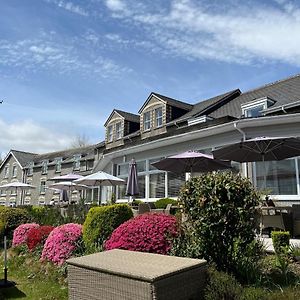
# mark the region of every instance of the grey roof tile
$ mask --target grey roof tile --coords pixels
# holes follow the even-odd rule
[[[165,101],[171,106],[177,107],[185,110],[190,111],[193,107],[193,105],[182,101],[178,100],[162,95],[161,94],[152,92],[151,94],[152,94]]]
[[[16,158],[18,160],[22,167],[25,167],[28,162],[33,160],[37,155],[38,154],[27,152],[16,150],[11,150],[11,151]]]
[[[125,120],[127,120],[131,122],[138,123],[140,122],[140,119],[139,115],[138,115],[131,113],[123,111],[117,109],[113,110],[115,111],[125,118]]]

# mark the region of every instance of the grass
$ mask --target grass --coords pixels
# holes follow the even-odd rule
[[[68,300],[68,295],[67,286],[63,268],[58,268],[48,263],[40,263],[36,255],[18,255],[15,253],[11,252],[8,264],[8,280],[16,282],[16,286],[4,289],[0,289],[0,300],[5,299],[22,299],[22,298],[30,300]],[[0,268],[3,269],[3,263],[1,258]],[[0,278],[4,278],[1,273]]]

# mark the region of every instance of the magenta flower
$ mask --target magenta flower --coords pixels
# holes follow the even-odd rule
[[[38,228],[39,226],[38,224],[34,223],[27,223],[25,224],[20,225],[14,230],[13,237],[12,246],[14,247],[18,246],[27,242],[28,234],[29,230],[33,228]]]
[[[173,216],[162,214],[143,214],[124,223],[114,230],[110,238],[105,243],[105,249],[110,250],[115,248],[128,250],[163,254],[167,254],[171,248],[171,238],[178,236],[178,230],[176,218]]]
[[[62,265],[67,259],[71,257],[72,253],[76,250],[76,244],[82,236],[82,225],[73,223],[68,223],[70,224],[65,224],[55,228],[49,235],[45,243],[41,256],[41,260],[47,260],[52,262],[57,265]]]

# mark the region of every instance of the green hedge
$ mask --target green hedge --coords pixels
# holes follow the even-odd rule
[[[170,198],[163,198],[158,200],[155,203],[155,207],[158,209],[165,209],[168,204],[178,205],[178,201]]]
[[[14,229],[20,225],[25,223],[29,221],[29,215],[26,210],[19,208],[14,208],[1,206],[0,209],[0,224],[2,224],[1,229],[2,230],[1,235],[6,234],[9,239],[11,239],[13,234]]]
[[[271,235],[274,248],[276,254],[280,254],[283,250],[283,248],[285,248],[289,246],[290,234],[289,232],[277,231],[272,231]]]
[[[106,206],[100,207],[94,207],[90,209],[88,213],[85,221],[83,225],[83,238],[86,248],[89,252],[93,252],[96,249],[102,247],[104,241],[110,236],[114,229],[115,229],[123,223],[133,217],[132,209],[126,204],[117,204],[115,205]]]

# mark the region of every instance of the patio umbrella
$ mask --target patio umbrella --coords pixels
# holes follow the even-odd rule
[[[300,156],[300,139],[293,137],[257,137],[255,138],[246,140],[223,147],[219,149],[213,151],[214,157],[220,159],[228,159],[239,162],[272,161],[276,161],[297,156]],[[264,171],[264,187],[266,187],[266,168]],[[265,163],[264,166],[265,169]]]
[[[35,186],[21,182],[13,182],[11,183],[5,184],[1,186],[0,185],[0,189],[5,190],[16,190],[16,194],[17,194],[19,189],[21,192],[25,190],[33,189],[37,188]],[[20,204],[22,204],[21,202],[22,194],[20,197]]]
[[[69,191],[70,199],[71,202],[72,200],[72,192],[75,190],[81,190],[88,189],[89,187],[85,185],[79,184],[73,183],[75,182],[67,181],[64,181],[60,182],[52,184],[49,185],[49,188],[57,189],[61,190],[65,190]]]
[[[183,153],[171,156],[151,164],[158,169],[175,173],[183,173],[190,172],[188,173],[197,172],[207,172],[211,171],[231,168],[230,162],[220,160],[216,159],[211,155],[193,151],[188,151]]]
[[[79,179],[74,180],[75,183],[79,183],[82,184],[89,186],[113,186],[125,184],[125,182],[124,180],[109,174],[102,171],[98,171],[100,172],[97,172]]]
[[[81,175],[76,174],[72,173],[69,173],[69,174],[58,176],[56,176],[48,180],[61,181],[71,181],[82,178],[84,177]]]
[[[126,189],[126,196],[130,196],[130,200],[134,200],[134,196],[140,195],[139,194],[138,178],[137,171],[137,167],[136,163],[134,159],[132,159],[129,165],[128,179]]]

